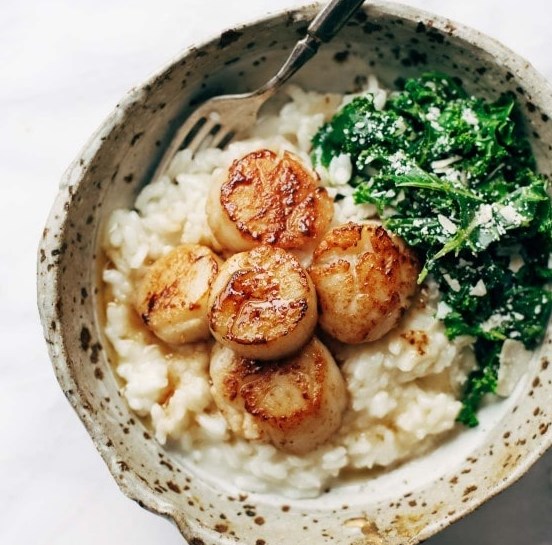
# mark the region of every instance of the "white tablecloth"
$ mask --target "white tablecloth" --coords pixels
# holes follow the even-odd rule
[[[58,386],[47,357],[35,303],[35,256],[37,243],[62,172],[121,96],[186,46],[216,34],[226,27],[283,8],[302,4],[296,0],[63,0],[2,0],[0,15],[0,309],[0,545],[119,545],[180,544],[184,541],[170,523],[141,509],[121,494]],[[520,545],[552,545],[552,493],[550,479],[552,456],[548,455],[518,484],[474,514],[430,541],[434,545]],[[409,0],[411,4],[445,15],[495,36],[530,60],[543,73],[552,80],[551,6],[546,0]]]

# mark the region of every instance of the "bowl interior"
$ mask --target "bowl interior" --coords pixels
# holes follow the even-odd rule
[[[313,6],[226,31],[212,41],[188,51],[123,100],[68,171],[44,233],[39,256],[39,302],[47,341],[60,385],[78,413],[121,488],[143,506],[173,519],[191,543],[253,543],[257,545],[288,543],[290,534],[303,543],[417,543],[466,513],[519,477],[550,444],[552,366],[548,365],[552,342],[549,335],[532,361],[528,372],[510,398],[484,409],[479,429],[460,432],[431,454],[391,471],[335,488],[316,500],[293,501],[269,495],[245,494],[195,469],[189,461],[163,449],[126,406],[111,368],[109,348],[103,334],[100,234],[106,219],[115,208],[131,206],[140,188],[147,182],[173,132],[199,102],[214,94],[253,90],[274,74],[316,11]],[[470,92],[491,99],[508,90],[516,94],[525,117],[541,173],[552,174],[552,133],[550,91],[541,77],[524,61],[492,40],[450,22],[395,4],[370,3],[293,79],[306,89],[342,92],[360,89],[370,71],[391,88],[398,77],[408,77],[427,70],[440,70],[461,78]]]

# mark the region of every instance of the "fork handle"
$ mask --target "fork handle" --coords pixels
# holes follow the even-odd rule
[[[318,40],[324,42],[330,41],[363,3],[365,0],[331,0],[322,9],[308,27],[307,33]]]
[[[344,25],[353,14],[362,4],[365,0],[330,0],[322,9],[308,27],[306,36],[297,43],[286,61],[277,74],[262,87],[257,94],[265,96],[274,94],[276,90],[309,60],[315,55],[321,43],[330,41]]]

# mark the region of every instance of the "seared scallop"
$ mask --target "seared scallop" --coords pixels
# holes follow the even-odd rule
[[[214,348],[210,363],[211,390],[216,403],[232,430],[241,437],[270,442],[280,449],[295,454],[304,454],[323,444],[341,425],[342,415],[347,404],[347,393],[345,383],[340,371],[329,351],[318,339],[314,338],[296,355],[279,361],[262,362],[244,358],[220,344]]]
[[[417,289],[417,280],[420,269],[419,260],[401,239],[389,233],[378,222],[367,222],[359,224],[348,223],[333,229],[327,233],[315,251],[309,271],[317,292],[320,312],[319,323],[325,331],[340,341],[354,344],[377,340],[394,327],[410,304]]]
[[[209,225],[217,241],[228,251],[236,252],[248,250],[261,244],[274,245],[288,250],[312,247],[328,228],[333,214],[333,203],[326,190],[319,186],[317,175],[305,167],[297,157],[286,151],[281,157],[269,149],[261,149],[234,161],[230,167],[212,187],[207,202],[207,216]]]
[[[281,358],[298,350],[309,340],[316,324],[317,310],[315,289],[307,273],[294,256],[281,249],[268,246],[261,246],[248,252],[235,254],[223,264],[217,277],[213,283],[209,300],[209,323],[212,334],[221,343],[245,357],[264,360]]]
[[[156,261],[150,266],[138,285],[135,302],[135,306],[145,325],[158,337],[168,343],[178,344],[203,340],[209,338],[209,329],[207,315],[207,308],[209,289],[223,261],[208,248],[200,245],[180,245]]]

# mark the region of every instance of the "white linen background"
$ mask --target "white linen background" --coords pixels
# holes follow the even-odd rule
[[[180,545],[184,542],[175,528],[165,520],[147,512],[123,496],[57,384],[46,352],[35,302],[35,265],[37,244],[62,173],[87,140],[128,89],[139,83],[187,46],[210,37],[231,26],[280,9],[304,4],[297,0],[48,0],[4,0],[0,1],[0,331],[0,544],[5,545],[147,545],[151,544]],[[552,452],[548,453],[520,482],[470,516],[426,542],[432,545],[520,545],[552,545]],[[447,16],[494,36],[532,62],[540,72],[552,81],[551,4],[545,0],[404,0],[409,4]]]

